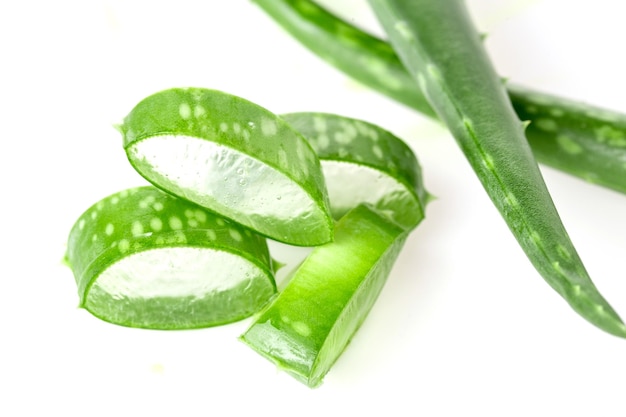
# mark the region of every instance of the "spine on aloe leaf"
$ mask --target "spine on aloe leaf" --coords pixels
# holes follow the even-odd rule
[[[424,93],[433,108],[448,127],[492,200],[530,260],[541,275],[581,316],[605,331],[626,338],[626,327],[616,313],[598,291],[588,275],[561,221],[524,135],[524,125],[517,117],[498,76],[492,66],[462,1],[414,0],[368,0],[403,63]]]
[[[532,150],[539,162],[596,184],[621,192],[626,194],[626,115],[542,93],[537,93],[517,85],[508,85],[508,94],[519,117],[532,122],[525,133]],[[389,44],[361,30],[336,16],[309,0],[254,0],[263,10],[306,47],[328,62],[360,82],[432,118],[437,117],[420,88],[411,77]]]

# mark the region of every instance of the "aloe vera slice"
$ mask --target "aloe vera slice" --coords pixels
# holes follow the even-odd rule
[[[76,278],[81,307],[103,320],[126,326],[159,329],[180,329],[206,327],[232,322],[247,317],[256,312],[273,297],[276,291],[266,239],[239,225],[189,202],[173,197],[153,187],[148,186],[125,190],[105,198],[91,207],[80,216],[69,234],[67,258]]]
[[[314,151],[303,137],[280,118],[262,107],[241,98],[214,90],[190,88],[165,90],[142,100],[128,115],[120,129],[124,138],[124,146],[129,160],[136,170],[149,181],[161,189],[214,211],[275,240],[295,245],[312,246],[331,241],[333,223],[320,164]]]
[[[346,214],[335,226],[335,241],[315,248],[297,270],[285,289],[241,337],[246,344],[310,387],[317,387],[364,320],[378,296],[403,245],[407,233],[405,229],[365,205],[360,205]]]
[[[373,205],[379,212],[387,214],[391,219],[407,229],[415,227],[424,216],[424,204],[428,196],[422,185],[422,175],[417,159],[407,144],[390,132],[376,125],[364,121],[327,113],[290,113],[282,116],[290,125],[303,134],[317,153],[320,159],[326,180],[333,217],[339,219],[358,204],[365,203]]]

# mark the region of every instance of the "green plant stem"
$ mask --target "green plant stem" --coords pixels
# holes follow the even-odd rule
[[[521,119],[532,121],[525,133],[535,156],[539,162],[588,181],[626,194],[626,115],[547,94],[536,92],[520,86],[509,84],[507,89],[514,108]],[[254,0],[264,11],[306,47],[334,66],[360,82],[432,118],[438,117],[419,87],[408,73],[390,45],[341,19],[309,0]]]
[[[504,88],[491,63],[462,1],[418,0],[368,0],[404,65],[413,76],[433,108],[448,127],[492,200],[530,260],[548,283],[583,317],[600,328],[615,335],[626,337],[626,327],[617,314],[600,294],[589,277],[558,215],[524,134],[524,124],[517,117]]]

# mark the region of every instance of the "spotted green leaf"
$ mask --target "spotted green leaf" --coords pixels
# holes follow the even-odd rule
[[[281,116],[307,139],[320,158],[327,185],[333,215],[337,220],[358,204],[365,203],[373,205],[378,211],[387,215],[394,221],[408,229],[415,227],[424,216],[424,206],[428,196],[422,185],[421,170],[414,154],[407,144],[391,133],[376,125],[364,121],[327,113],[292,113]]]
[[[443,2],[436,0],[368,0],[403,63],[440,117],[447,125],[489,196],[531,262],[544,279],[581,316],[599,328],[617,336],[626,337],[626,327],[619,316],[604,298],[591,280],[558,214],[524,134],[524,125],[517,117],[462,0]]]
[[[626,193],[626,115],[621,113],[541,92],[534,91],[519,85],[506,83],[507,92],[515,110],[520,118],[531,122],[525,133],[535,157],[541,163],[596,184]],[[360,82],[432,118],[438,117],[430,105],[423,92],[403,65],[391,45],[342,19],[310,0],[253,0],[271,17],[305,46],[326,61]]]
[[[103,320],[126,326],[159,329],[177,329],[206,327],[232,322],[246,317],[259,310],[276,292],[268,249],[264,238],[233,222],[186,201],[176,198],[150,186],[128,189],[104,198],[83,213],[72,228],[68,241],[67,258],[76,279],[81,306]]]
[[[161,189],[214,211],[275,240],[295,245],[311,246],[331,241],[333,222],[329,212],[328,199],[319,160],[307,141],[283,120],[262,107],[241,98],[218,91],[198,88],[164,90],[143,100],[131,111],[120,128],[124,138],[124,145],[129,161],[141,175]]]
[[[539,92],[536,92],[516,86],[510,85],[508,89],[515,110],[522,119],[531,121],[526,130],[526,136],[534,154],[540,162],[588,181],[626,194],[626,115],[609,110]]]

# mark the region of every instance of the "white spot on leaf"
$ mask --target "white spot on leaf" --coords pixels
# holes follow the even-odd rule
[[[230,235],[235,241],[240,242],[244,239],[242,237],[241,235],[237,230],[233,229],[229,229],[229,233]]]
[[[162,226],[163,226],[161,219],[157,217],[153,217],[150,221],[150,227],[154,232],[158,232],[162,230]]]
[[[134,237],[142,235],[144,231],[143,229],[143,225],[138,221],[134,221],[132,224],[131,228],[131,232]]]
[[[182,229],[183,225],[182,221],[177,217],[176,216],[172,216],[169,220],[169,225],[172,230],[178,230]]]
[[[261,122],[261,130],[264,136],[272,136],[276,134],[278,129],[276,122],[276,121],[268,118],[264,118]]]
[[[206,113],[206,111],[204,107],[200,105],[197,105],[194,109],[194,116],[197,118],[199,118],[205,115]]]
[[[179,115],[180,115],[182,119],[187,120],[191,117],[191,108],[188,103],[181,103],[179,106]]]
[[[372,150],[374,154],[377,158],[382,159],[384,155],[382,150],[378,145],[374,145],[372,148]]]

